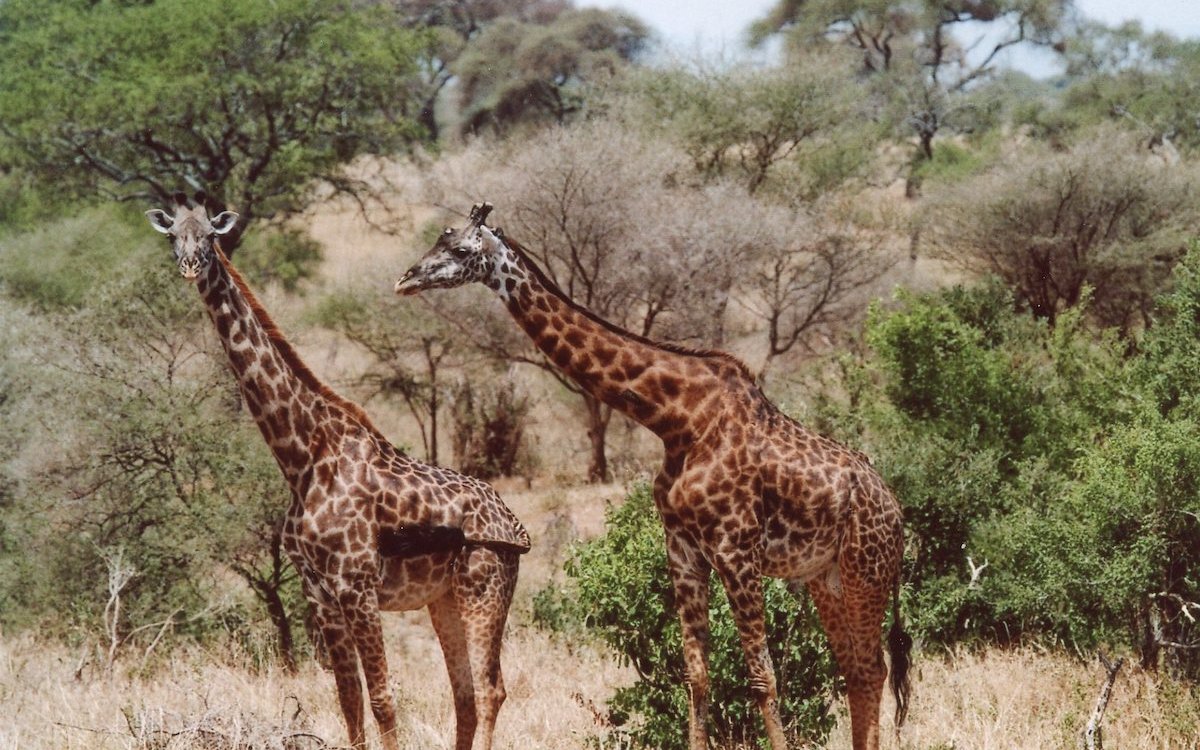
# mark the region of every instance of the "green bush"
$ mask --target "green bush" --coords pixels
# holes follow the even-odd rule
[[[152,247],[161,249],[164,262],[170,251],[156,242],[144,232],[144,219],[135,226],[121,208],[110,206],[69,209],[72,213],[25,232],[11,235],[0,240],[0,284],[9,296],[42,312],[81,308],[104,284],[134,271],[126,261],[132,256],[149,257]]]
[[[1188,649],[1163,648],[1156,640],[1188,644],[1200,633],[1194,622],[1200,592],[1200,427],[1192,420],[1166,420],[1151,414],[1136,424],[1118,427],[1103,444],[1090,449],[1080,463],[1080,475],[1067,494],[1047,512],[1024,511],[986,530],[981,543],[990,550],[996,570],[988,585],[1000,621],[1014,631],[1043,633],[1078,648],[1093,648],[1104,643],[1119,643],[1139,649],[1145,666],[1156,666],[1161,658],[1180,671],[1195,674],[1200,662]]]
[[[1114,425],[1126,422],[1132,409],[1121,351],[1112,335],[1097,335],[1085,326],[1083,310],[1063,314],[1054,328],[1031,317],[1002,285],[991,282],[968,288],[955,288],[928,295],[903,294],[894,308],[875,307],[868,319],[866,338],[871,347],[858,362],[843,362],[841,391],[852,394],[848,402],[827,401],[820,406],[818,424],[840,430],[836,436],[862,447],[872,458],[903,504],[907,534],[906,603],[914,631],[935,642],[948,643],[977,638],[1005,642],[1024,634],[1048,633],[1043,623],[1019,628],[1003,598],[1017,593],[993,589],[1005,536],[1017,532],[1019,518],[1044,519],[1072,489],[1079,457]],[[1031,589],[1042,584],[1035,569],[1021,568],[1021,580]],[[978,581],[971,583],[971,565],[990,564]]]
[[[534,605],[538,623],[557,629],[583,628],[615,651],[638,674],[635,684],[618,689],[609,704],[610,718],[623,742],[635,747],[668,749],[685,748],[688,698],[679,624],[674,607],[661,526],[648,485],[635,486],[623,504],[607,511],[605,536],[574,548],[565,567],[570,582],[566,588],[543,590]],[[814,608],[807,596],[795,598],[780,581],[770,579],[765,584],[766,632],[780,690],[780,709],[787,734],[794,741],[820,742],[832,727],[831,705],[835,668]],[[710,731],[720,746],[753,746],[762,733],[759,709],[748,688],[742,648],[720,581],[713,577],[710,610]]]

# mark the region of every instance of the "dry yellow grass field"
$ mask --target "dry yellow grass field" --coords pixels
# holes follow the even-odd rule
[[[256,663],[249,655],[191,648],[143,665],[135,652],[120,662],[110,675],[93,662],[77,677],[80,653],[30,636],[0,637],[0,750],[200,750],[313,750],[344,745],[346,739],[331,677],[313,662],[305,662],[297,675]],[[574,750],[607,733],[602,710],[612,691],[635,678],[598,644],[572,642],[541,630],[531,623],[531,598],[560,572],[570,541],[591,538],[602,532],[604,507],[623,498],[625,488],[617,484],[565,488],[550,482],[527,489],[523,481],[498,484],[507,501],[527,524],[538,543],[524,561],[502,656],[508,696],[497,723],[496,750]],[[1103,677],[1103,669],[1056,652],[1026,650],[917,654],[911,714],[898,739],[891,731],[892,704],[885,698],[882,714],[885,750],[1006,750],[1078,747]],[[401,746],[410,750],[441,750],[453,747],[454,711],[441,655],[425,612],[385,614],[393,694],[401,715]],[[1104,724],[1106,747],[1154,750],[1197,750],[1200,746],[1200,705],[1184,686],[1126,666],[1117,679]],[[823,747],[850,748],[849,721],[844,702],[834,706],[839,722]]]
[[[25,635],[0,638],[0,750],[68,750],[90,748],[204,748],[212,750],[337,747],[346,741],[331,677],[310,661],[294,676],[272,666],[255,666],[249,656],[191,648],[143,667],[134,653],[108,675],[93,664],[76,677],[79,653]],[[602,708],[614,689],[635,677],[595,644],[572,642],[540,630],[530,622],[530,599],[560,568],[569,540],[593,537],[602,530],[604,507],[624,495],[621,485],[525,489],[514,484],[500,489],[540,542],[525,559],[502,658],[509,696],[497,722],[497,750],[564,750],[587,747],[587,738],[605,733]],[[891,704],[883,705],[884,748],[1028,749],[1077,747],[1104,673],[1098,664],[1085,664],[1061,654],[1029,650],[917,654],[912,712],[898,740],[891,732]],[[402,719],[402,748],[435,750],[452,747],[454,719],[448,681],[426,614],[414,612],[385,615],[393,691]],[[1107,748],[1200,749],[1200,706],[1180,685],[1128,667],[1119,675],[1104,724]],[[849,723],[844,705],[838,704],[838,725],[824,747],[850,748]]]

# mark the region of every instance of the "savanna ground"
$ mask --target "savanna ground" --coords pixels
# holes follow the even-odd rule
[[[89,665],[79,675],[80,653],[25,636],[0,639],[0,749],[144,748],[323,748],[346,742],[331,676],[310,660],[293,676],[250,655],[189,649],[168,659],[125,660],[110,675]],[[502,658],[509,697],[497,721],[496,748],[566,750],[588,746],[589,738],[605,736],[604,701],[616,687],[634,676],[593,644],[569,642],[531,624],[531,598],[559,569],[568,537],[588,538],[601,532],[603,507],[625,494],[617,484],[567,489],[509,484],[500,489],[540,542],[524,560]],[[898,740],[891,731],[892,704],[885,698],[882,716],[885,748],[1077,748],[1103,678],[1103,668],[1054,652],[1029,648],[1012,651],[917,652],[912,710]],[[453,705],[440,653],[424,611],[385,615],[393,691],[402,719],[401,747],[438,749],[453,747]],[[1200,748],[1200,711],[1176,684],[1127,665],[1119,674],[1103,724],[1106,746],[1113,748]],[[825,747],[844,748],[850,746],[848,713],[840,700],[834,706],[839,720]]]

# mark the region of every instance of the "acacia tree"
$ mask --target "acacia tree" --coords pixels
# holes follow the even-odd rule
[[[538,7],[544,12],[528,20],[510,15],[496,20],[478,35],[451,68],[458,77],[464,131],[476,132],[489,127],[503,129],[522,122],[562,122],[583,108],[585,85],[607,79],[636,58],[649,34],[647,28],[633,16],[618,11],[544,4]]]
[[[1054,322],[1059,313],[1083,300],[1085,288],[1092,288],[1090,310],[1105,324],[1129,329],[1134,323],[1147,322],[1153,300],[1200,222],[1194,200],[1200,177],[1194,164],[1184,163],[1168,168],[1147,153],[1136,135],[1107,127],[1086,134],[1067,152],[1032,143],[991,172],[943,188],[931,195],[922,222],[922,235],[935,256],[970,272],[994,274],[1013,288],[1019,300],[1027,303],[1035,316]]]
[[[755,23],[750,30],[751,43],[759,44],[776,35],[786,36],[792,53],[801,56],[815,43],[829,42],[850,47],[860,54],[862,71],[882,78],[889,96],[898,99],[904,123],[918,137],[918,159],[932,159],[934,137],[962,111],[961,95],[975,82],[993,73],[1001,52],[1017,44],[1028,43],[1062,48],[1061,29],[1072,0],[815,0],[808,2],[781,0],[766,16]],[[966,52],[978,48],[980,55],[971,59]]]
[[[788,161],[797,166],[811,195],[852,174],[869,157],[870,147],[878,138],[878,128],[863,127],[867,89],[855,78],[841,53],[835,50],[805,56],[788,65],[765,69],[742,66],[718,67],[701,63],[664,70],[641,71],[619,84],[603,104],[611,115],[651,132],[667,132],[692,159],[696,171],[710,179],[737,178],[752,195],[768,184],[768,178],[782,170]]]
[[[530,36],[544,27],[559,25],[560,16],[571,13],[571,3],[563,0],[372,0],[376,4],[394,7],[407,27],[428,32],[433,40],[429,53],[420,57],[418,78],[414,91],[421,110],[416,118],[431,140],[438,140],[441,130],[437,115],[443,92],[454,77],[466,75],[481,83],[484,77],[510,86],[514,75],[521,78],[536,77],[549,71],[531,69],[524,59],[510,58],[505,54],[497,55],[497,36],[485,33],[491,25],[500,24],[507,30],[501,39],[508,38],[514,29]],[[623,44],[625,40],[622,34],[611,35],[608,42],[599,38],[591,39],[590,45],[581,45],[560,27],[555,29],[563,50],[576,57],[575,62],[587,65],[585,58],[598,52],[604,43]],[[611,29],[621,28],[620,13],[592,9],[589,13]],[[472,97],[459,97],[458,105],[472,112],[483,103]],[[549,79],[547,85],[556,86],[561,84]],[[494,85],[489,82],[483,87],[490,91]],[[486,49],[482,52],[476,51],[477,45]],[[505,113],[490,113],[488,117]]]
[[[850,321],[862,307],[856,295],[877,280],[890,267],[881,251],[882,236],[850,222],[836,219],[829,206],[798,211],[772,206],[764,208],[757,220],[772,234],[772,240],[763,242],[752,272],[744,282],[744,307],[764,322],[767,341],[766,369],[774,359],[808,343],[816,335],[830,336],[837,327]]]
[[[1200,105],[1200,41],[1179,40],[1164,32],[1147,33],[1135,21],[1113,28],[1097,24],[1082,24],[1069,40],[1064,54],[1070,86],[1064,93],[1062,107],[1048,116],[1068,120],[1068,124],[1086,125],[1115,118],[1137,129],[1150,147],[1159,149],[1166,157],[1176,144],[1185,150],[1200,145],[1200,124],[1195,115]]]
[[[425,35],[403,28],[397,15],[378,7],[347,8],[336,0],[281,0],[267,4],[245,0],[219,0],[202,4],[179,0],[138,4],[27,0],[0,2],[0,146],[14,162],[55,187],[77,196],[105,195],[118,200],[163,204],[180,188],[205,191],[215,205],[234,207],[241,215],[236,236],[225,237],[225,250],[235,249],[242,233],[257,220],[292,214],[307,204],[318,181],[364,200],[371,194],[368,185],[347,175],[342,166],[359,155],[391,153],[417,140],[420,131],[412,119],[419,107],[404,93],[429,42]]]
[[[439,459],[439,419],[446,388],[443,381],[445,370],[465,363],[454,345],[446,321],[423,308],[388,297],[344,291],[323,299],[316,315],[321,324],[338,332],[369,352],[373,361],[370,367],[357,378],[357,383],[367,389],[366,400],[381,396],[401,399],[418,424],[427,461],[437,463]]]
[[[478,145],[434,166],[428,191],[450,205],[463,206],[486,195],[497,204],[496,219],[508,234],[519,241],[566,295],[603,318],[638,334],[709,346],[722,340],[731,287],[738,276],[731,271],[761,234],[748,228],[750,197],[737,186],[715,185],[701,191],[687,186],[690,172],[686,155],[665,142],[642,137],[616,122],[595,121],[564,128],[553,127],[517,144]],[[609,478],[605,443],[612,409],[583,392],[530,344],[498,305],[480,307],[477,297],[445,294],[436,302],[466,337],[501,361],[527,363],[540,367],[582,399],[591,455],[588,476],[594,482]]]

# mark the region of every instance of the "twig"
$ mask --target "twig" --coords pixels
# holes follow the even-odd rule
[[[1105,668],[1107,675],[1084,734],[1084,744],[1087,750],[1102,750],[1102,734],[1100,725],[1111,695],[1112,688],[1118,672],[1124,663],[1123,657],[1110,662],[1101,651],[1097,656]]]
[[[984,569],[988,567],[989,563],[986,558],[982,565],[976,566],[973,561],[972,557],[968,555],[967,562],[970,574],[970,579],[967,588],[974,589],[979,587],[979,579]]]

